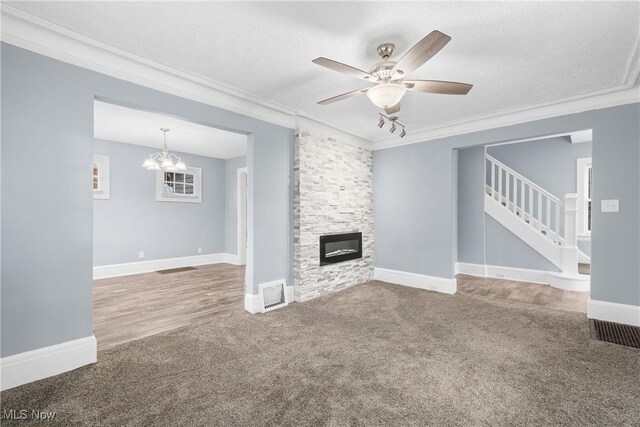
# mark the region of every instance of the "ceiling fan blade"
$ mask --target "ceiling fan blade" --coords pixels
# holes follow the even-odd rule
[[[368,81],[374,82],[377,80],[376,77],[359,69],[350,66],[345,64],[322,57],[318,57],[311,62],[338,72],[345,74]]]
[[[403,82],[407,90],[421,92],[441,94],[462,95],[466,95],[474,85],[464,83],[444,81],[428,80],[410,80]]]
[[[451,39],[451,37],[436,30],[435,30],[421,40],[404,55],[393,68],[391,74],[394,76],[405,76],[422,65],[430,59],[444,47]]]
[[[318,104],[322,105],[326,105],[361,94],[367,92],[369,88],[364,88],[366,89],[361,89],[349,92],[329,98],[318,102]]]
[[[400,110],[400,102],[390,107],[386,108],[385,109],[385,113],[391,115],[399,112]]]

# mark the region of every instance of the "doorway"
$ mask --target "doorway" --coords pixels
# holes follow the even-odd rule
[[[247,135],[176,117],[102,99],[94,101],[94,127],[92,181],[94,194],[93,219],[93,322],[99,350],[210,318],[220,313],[243,311],[244,306],[247,227]],[[236,225],[237,215],[242,216]]]

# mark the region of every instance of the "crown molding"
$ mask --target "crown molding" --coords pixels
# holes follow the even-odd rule
[[[636,48],[630,58],[626,69],[623,84],[612,88],[584,94],[547,103],[530,105],[509,109],[446,124],[441,126],[410,132],[401,141],[397,136],[372,141],[342,130],[308,115],[273,102],[255,97],[245,92],[205,78],[174,69],[103,43],[21,11],[1,3],[2,18],[1,41],[38,53],[42,55],[123,80],[223,109],[291,129],[312,128],[347,143],[377,150],[523,123],[563,115],[639,102],[640,98],[636,84],[640,71],[640,37],[636,42]]]
[[[535,121],[565,115],[579,113],[590,110],[606,108],[640,102],[640,90],[636,87],[629,88],[624,85],[616,88],[583,96],[564,99],[552,103],[533,105],[510,110],[505,110],[489,115],[477,117],[468,121],[453,123],[443,126],[410,133],[404,139],[390,138],[373,141],[371,150],[377,150],[391,148],[486,130]]]
[[[630,88],[635,86],[638,82],[638,78],[640,74],[640,35],[636,40],[635,46],[627,66],[627,70],[625,74],[624,84]]]
[[[640,102],[640,90],[638,83],[640,72],[640,35],[636,41],[625,71],[622,84],[611,88],[577,95],[545,103],[533,104],[510,109],[502,110],[485,115],[477,116],[466,120],[452,122],[441,126],[410,132],[402,140],[392,137],[374,140],[372,144],[372,150],[376,150],[394,147],[470,133],[529,122],[564,115],[579,113],[590,110],[599,109]]]
[[[122,50],[88,37],[6,5],[2,4],[1,41],[58,60],[116,78],[254,118],[263,121],[296,130],[300,117],[307,123],[312,123],[315,128],[332,135],[338,135],[343,140],[358,145],[370,145],[370,141],[342,130],[276,103],[256,97],[237,89],[209,79],[172,68]]]

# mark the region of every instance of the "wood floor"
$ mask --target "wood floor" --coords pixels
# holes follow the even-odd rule
[[[190,324],[200,320],[208,319],[217,314],[244,310],[244,267],[227,264],[199,266],[196,270],[163,274],[151,273],[106,279],[95,280],[93,289],[94,303],[94,330],[100,350],[122,343]],[[586,312],[589,293],[559,290],[545,285],[463,275],[456,275],[458,292],[488,298],[519,301],[566,311]]]
[[[487,298],[518,301],[565,311],[586,313],[589,293],[561,290],[547,285],[499,279],[478,277],[460,274],[456,275],[458,292]]]
[[[244,302],[244,267],[228,264],[198,266],[196,270],[166,274],[150,273],[114,278],[95,280],[93,288],[94,308],[94,333],[97,339],[99,349],[104,349],[115,345],[186,325],[201,320],[210,318],[216,314],[243,310]]]

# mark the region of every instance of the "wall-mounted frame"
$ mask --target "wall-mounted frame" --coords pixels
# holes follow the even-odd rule
[[[94,199],[110,199],[110,159],[108,156],[100,155],[94,155],[92,169],[92,181],[93,195]]]

